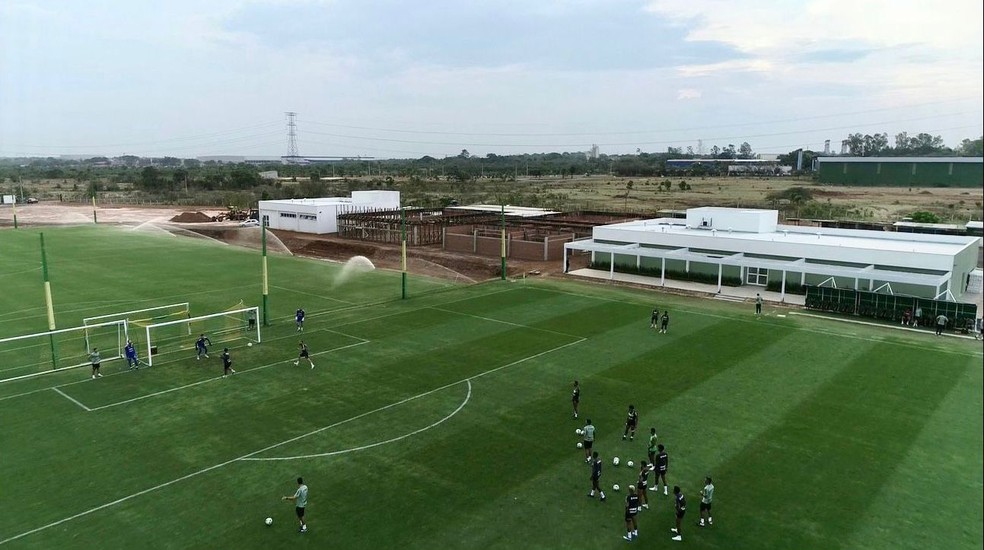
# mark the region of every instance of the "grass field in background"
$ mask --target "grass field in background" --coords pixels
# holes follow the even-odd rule
[[[683,544],[696,548],[981,548],[984,389],[981,343],[790,315],[784,309],[756,318],[745,305],[595,285],[533,280],[450,287],[444,282],[410,277],[410,300],[400,300],[399,273],[374,271],[337,284],[341,265],[290,257],[271,257],[271,322],[260,345],[231,344],[237,375],[222,380],[218,354],[203,362],[176,353],[149,369],[125,373],[118,362],[103,363],[104,378],[92,381],[83,367],[0,385],[0,547],[19,548],[437,548],[607,548],[623,545],[623,493],[609,492],[607,503],[585,497],[591,484],[574,432],[589,417],[598,429],[596,448],[606,462],[602,486],[635,482],[624,461],[645,459],[645,437],[621,441],[625,410],[630,402],[640,410],[640,433],[654,425],[670,456],[669,482],[681,486],[689,501]],[[45,230],[58,327],[77,325],[83,317],[186,301],[195,316],[260,301],[259,253],[209,242],[98,227]],[[46,330],[37,231],[0,231],[0,337]],[[651,493],[652,509],[639,515],[641,548],[671,548],[672,499]],[[293,493],[298,475],[310,486],[309,533],[297,534],[293,507],[279,496]],[[298,341],[291,315],[300,306],[309,312],[304,337],[318,367],[293,366]],[[715,478],[714,527],[697,529],[699,492],[705,474]],[[670,330],[662,336],[647,327],[653,305],[670,309]],[[580,420],[571,419],[569,388],[575,378],[583,384]]]

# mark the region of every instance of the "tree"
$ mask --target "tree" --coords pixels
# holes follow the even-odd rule
[[[909,216],[913,222],[922,223],[940,223],[941,220],[939,216],[931,212],[925,211],[918,211],[914,212]]]
[[[745,159],[751,159],[755,156],[751,146],[748,142],[743,142],[739,147],[738,154],[738,158]]]
[[[721,153],[721,149],[719,146],[715,145],[710,150],[710,151],[712,158],[718,158]]]
[[[161,181],[161,172],[155,167],[149,166],[142,169],[137,183],[142,189],[149,191],[160,187]]]
[[[471,156],[467,149],[462,149],[462,150],[457,157],[463,159],[467,159],[471,157]]]
[[[984,156],[984,136],[975,140],[965,139],[961,142],[959,149],[959,154],[962,156],[966,156],[979,157]]]

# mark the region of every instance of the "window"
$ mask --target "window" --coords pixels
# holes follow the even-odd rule
[[[309,215],[301,214],[299,216],[300,219],[305,220],[317,221],[317,216],[313,215]]]
[[[746,271],[746,283],[750,285],[761,286],[766,286],[768,281],[768,269],[762,268],[749,267]]]
[[[298,214],[293,213],[281,212],[280,215],[281,218],[296,218]]]

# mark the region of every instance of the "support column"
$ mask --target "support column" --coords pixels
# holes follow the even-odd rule
[[[854,286],[854,290],[857,291],[859,290],[859,278],[856,277],[854,280],[855,284]]]
[[[720,293],[722,289],[722,284],[723,264],[719,262],[718,278],[717,293]]]
[[[783,269],[782,274],[781,293],[780,298],[780,302],[784,303],[785,290],[786,284],[786,273],[788,273],[784,270]]]
[[[613,280],[614,278],[615,256],[614,252],[613,252],[611,253],[610,254],[610,279]]]
[[[660,284],[661,286],[665,286],[665,264],[666,260],[664,256],[662,259],[661,257],[661,279]]]

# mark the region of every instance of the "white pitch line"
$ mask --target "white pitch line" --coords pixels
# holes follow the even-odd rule
[[[49,529],[73,520],[116,505],[202,474],[251,457],[264,452],[326,430],[332,426],[327,426],[313,431],[269,446],[264,448],[218,464],[205,468],[166,482],[84,511],[73,515],[1,540],[0,545]],[[483,372],[397,402],[356,416],[334,424],[337,425],[355,420],[398,405],[433,393],[465,381],[470,381],[504,369],[583,342],[586,338],[577,340]]]
[[[92,409],[88,407],[79,401],[65,393],[56,387],[52,388],[52,390],[59,394],[88,412],[92,412]]]
[[[383,445],[399,441],[418,434],[433,428],[443,423],[453,417],[464,408],[469,401],[472,394],[472,386],[470,380],[466,380],[467,386],[467,393],[462,403],[453,411],[448,415],[437,421],[427,426],[397,437],[374,443],[357,447],[335,451],[313,454],[282,457],[252,457],[240,459],[244,461],[282,461],[312,458],[320,458],[339,455],[364,450]],[[336,423],[333,427],[341,424],[348,421]]]
[[[308,296],[317,297],[315,298],[325,299],[351,305],[356,304],[353,302],[339,299],[328,296],[321,295],[297,290],[292,289],[275,285],[269,285],[273,288],[286,291]]]
[[[146,399],[196,386],[207,383],[222,380],[222,376],[215,377],[152,393],[109,404],[91,408],[90,411],[97,411]],[[284,363],[293,361],[291,359],[286,361],[279,361],[253,368],[239,371],[235,374],[243,374],[257,371],[272,367]],[[324,354],[342,350],[370,343],[367,339],[359,342],[313,354],[312,355]]]
[[[428,309],[469,317],[486,321],[504,324],[521,328],[549,333],[574,338],[580,338],[580,336],[561,332],[508,321],[477,315],[457,311],[434,306],[432,306]]]

